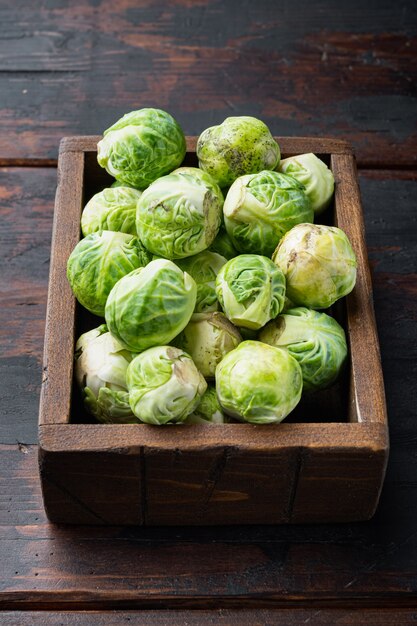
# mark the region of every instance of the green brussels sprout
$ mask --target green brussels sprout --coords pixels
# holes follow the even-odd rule
[[[127,114],[105,131],[103,138],[97,145],[97,158],[99,165],[117,180],[135,188],[144,189],[158,178],[170,172],[180,165],[185,155],[186,149],[185,137],[181,128],[174,118],[166,112],[159,109],[145,108]]]
[[[83,235],[86,236],[94,232],[105,230],[113,231],[117,231],[137,236],[136,225],[136,205],[142,193],[135,189],[123,186],[119,186],[115,188],[107,188],[96,194],[91,198],[84,208],[81,219],[81,227]]]
[[[197,167],[187,166],[182,166],[177,168],[170,173],[175,174],[182,174],[187,176],[191,176],[193,178],[198,178],[203,181],[211,185],[218,186],[215,180],[208,173]],[[223,193],[220,189],[220,191],[223,196]]]
[[[273,260],[286,276],[287,294],[296,306],[305,306],[316,309],[326,309],[339,299],[352,291],[356,281],[356,256],[346,235],[340,228],[321,225],[301,224],[296,226],[287,233],[280,242],[273,256]]]
[[[264,424],[281,422],[295,407],[301,398],[302,388],[302,374],[300,365],[287,351],[256,341],[249,340],[243,342],[236,348],[225,356],[216,369],[216,391],[223,410],[229,415],[239,420],[257,424]]]
[[[214,377],[216,368],[218,364],[227,353],[232,350],[242,341],[242,337],[236,327],[220,312],[194,314],[186,327],[174,340],[174,344],[189,354],[192,358],[197,367],[204,377],[209,378]]]
[[[140,420],[148,424],[161,425],[168,423],[179,423],[184,421],[197,407],[208,385],[188,354],[172,346],[157,346],[146,350],[132,360],[127,370],[127,386],[129,390],[129,400],[132,411]]]
[[[69,257],[67,265],[67,277],[76,298],[85,308],[96,315],[103,317],[107,298],[109,293],[118,280],[135,269],[146,265],[152,257],[143,247],[138,239],[128,234],[103,230],[103,231],[91,234],[79,241]]]
[[[126,370],[132,358],[131,353],[123,349],[108,331],[107,326],[104,324],[81,335],[76,344],[75,353],[75,378],[82,392],[85,409],[102,423],[137,423],[138,421],[132,412],[129,402],[129,396],[126,383]]]
[[[193,277],[197,284],[197,297],[194,313],[200,313],[219,310],[220,305],[217,299],[215,288],[216,277],[221,268],[228,260],[217,253],[206,250],[198,254],[176,262],[179,267]]]
[[[279,171],[292,176],[305,186],[306,194],[310,200],[312,208],[315,214],[319,214],[327,208],[332,198],[334,190],[334,178],[331,171],[322,160],[312,153],[308,153],[281,160],[277,171]]]
[[[261,254],[270,257],[284,234],[297,224],[313,221],[314,214],[309,200],[305,193],[303,185],[290,176],[276,172],[266,170],[259,173],[249,174],[238,178],[229,189],[224,205],[224,219],[226,229],[236,248],[242,252]]]
[[[198,138],[196,153],[199,160],[199,167],[210,174],[221,187],[231,185],[236,178],[245,174],[259,172],[263,170],[272,170],[276,168],[280,159],[280,151],[279,146],[272,136],[267,126],[261,121],[253,117],[241,116],[226,118],[222,124],[208,128]]]
[[[219,254],[226,258],[228,260],[238,255],[239,253],[234,246],[234,245],[225,228],[222,225],[216,237],[211,245],[209,249],[210,250]]]
[[[157,259],[149,263],[146,267],[135,270],[118,281],[110,292],[105,309],[105,317],[109,330],[122,346],[134,352],[140,352],[154,346],[168,343],[186,327],[193,312],[196,300],[197,287],[194,279],[172,262],[164,259]]]
[[[270,345],[286,349],[299,363],[302,371],[304,391],[313,391],[329,387],[337,378],[347,355],[347,346],[344,330],[335,319],[324,313],[301,307],[288,310],[267,324],[261,331],[259,335],[259,340]]]
[[[210,246],[217,234],[220,227],[223,203],[223,196],[219,187],[204,173],[198,175],[181,172],[168,175],[158,179],[144,191],[137,205],[137,232],[144,245],[153,253],[169,259],[178,259],[197,254]]]
[[[203,395],[199,404],[193,413],[189,415],[185,422],[187,424],[222,424],[228,421],[224,414],[218,399],[215,387],[209,386]]]
[[[216,281],[216,293],[223,310],[228,319],[237,326],[257,330],[279,314],[283,308],[285,295],[285,278],[281,271],[276,271],[277,267],[271,260],[264,256],[247,254],[238,256],[228,261],[219,271]]]

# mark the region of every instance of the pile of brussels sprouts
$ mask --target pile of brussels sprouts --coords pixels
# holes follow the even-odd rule
[[[67,277],[79,303],[106,322],[80,336],[75,349],[75,376],[83,394],[85,407],[99,422],[156,424],[246,422],[261,424],[281,422],[295,407],[303,394],[329,387],[337,378],[347,356],[345,333],[336,320],[323,311],[354,289],[356,277],[356,259],[348,238],[341,229],[312,222],[331,202],[335,183],[330,169],[312,153],[280,160],[280,149],[264,122],[251,117],[232,117],[200,134],[197,145],[198,168],[182,166],[186,150],[184,134],[172,116],[161,110],[148,108],[129,113],[107,130],[98,145],[98,163],[117,180],[90,199],[81,215],[82,238],[68,258]]]

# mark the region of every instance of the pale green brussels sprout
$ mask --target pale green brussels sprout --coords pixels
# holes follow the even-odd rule
[[[322,160],[312,153],[308,153],[301,155],[290,157],[280,161],[278,169],[279,171],[292,176],[305,186],[306,194],[310,200],[312,208],[315,214],[319,214],[327,208],[332,198],[334,190],[334,178],[331,171]]]
[[[238,255],[239,253],[235,247],[224,226],[221,226],[218,234],[211,245],[209,249],[210,250],[219,254],[226,258],[228,260]]]
[[[259,329],[280,313],[284,305],[285,291],[285,279],[283,274],[271,260],[263,256],[252,254],[238,256],[230,260],[221,268],[216,280],[216,293],[223,310],[228,319],[237,326],[255,330]]]
[[[137,423],[138,421],[131,410],[126,382],[126,372],[132,357],[131,353],[123,348],[108,331],[107,326],[104,324],[81,335],[76,344],[75,351],[75,378],[82,392],[85,409],[99,421],[105,423]]]
[[[286,276],[287,294],[296,306],[305,306],[316,309],[326,309],[339,299],[352,291],[356,281],[356,257],[348,238],[342,230],[336,227],[308,224],[301,224],[296,226],[283,237],[274,254],[273,260]]]
[[[164,259],[157,259],[125,276],[117,282],[111,291],[107,300],[105,311],[106,322],[111,333],[124,347],[134,352],[140,352],[154,346],[168,343],[185,328],[193,312],[196,300],[197,287],[194,279],[172,262]]]
[[[103,138],[97,145],[97,158],[99,165],[117,180],[139,189],[144,189],[158,178],[172,171],[180,165],[185,155],[186,149],[185,137],[181,128],[174,118],[163,110],[151,108],[144,108],[127,114],[105,131]]]
[[[257,118],[245,116],[227,118],[222,124],[208,128],[199,137],[196,150],[200,168],[209,173],[220,186],[224,187],[232,184],[234,180],[240,176],[265,170],[274,170],[278,165],[280,158],[280,149],[278,144],[272,136],[267,126]]]
[[[182,166],[177,168],[170,173],[175,174],[181,174],[190,176],[194,178],[197,177],[209,184],[218,186],[215,180],[208,173],[197,167],[187,166]],[[221,192],[223,196],[223,192],[221,191]]]
[[[235,349],[227,354],[217,367],[216,372],[216,390],[221,405],[227,414],[239,420],[257,424],[279,423],[295,408],[301,398],[302,388],[302,374],[300,365],[287,351],[256,341],[249,340],[243,342]]]
[[[312,391],[329,387],[337,378],[347,355],[347,346],[344,330],[335,319],[324,313],[315,311],[304,307],[298,307],[286,311],[270,322],[262,329],[259,335],[259,340],[268,344],[285,349],[297,360],[301,367],[303,378],[303,386],[305,391]]]
[[[160,178],[147,188],[143,193],[137,205],[137,232],[144,245],[153,253],[169,259],[179,259],[194,255],[208,248],[216,236],[220,227],[223,203],[223,196],[219,187],[209,176],[180,171]],[[188,170],[196,168],[185,168]]]
[[[195,313],[200,313],[219,310],[220,306],[216,295],[215,286],[217,275],[221,268],[228,260],[217,253],[206,250],[198,254],[176,262],[179,267],[193,277],[197,284],[197,296],[195,308]]]
[[[224,205],[224,219],[226,229],[236,248],[242,252],[261,254],[270,257],[284,234],[297,224],[313,221],[314,214],[309,200],[305,193],[303,185],[290,176],[276,172],[266,170],[259,173],[249,174],[238,178],[229,189]]]
[[[223,313],[217,312],[194,314],[188,324],[179,336],[175,338],[174,344],[188,353],[192,358],[197,367],[204,377],[209,378],[214,377],[216,368],[218,364],[227,353],[235,348],[242,341],[242,337],[236,327],[227,319]]]
[[[136,225],[136,206],[142,192],[129,187],[120,186],[107,188],[96,194],[89,200],[84,209],[81,218],[81,228],[84,236],[96,232],[104,230],[117,231],[130,234],[137,236]]]
[[[96,315],[103,317],[107,298],[112,288],[121,278],[135,269],[146,265],[149,261],[151,256],[136,237],[125,233],[103,230],[103,231],[91,234],[80,240],[70,255],[67,265],[67,277],[76,298],[85,308]]]
[[[228,421],[225,417],[224,413],[218,399],[215,387],[209,386],[203,395],[199,404],[195,410],[186,420],[185,424],[207,424],[211,425],[218,424],[222,424]]]
[[[129,400],[132,411],[140,420],[148,424],[159,425],[170,423],[181,423],[196,409],[208,385],[188,354],[181,350],[171,346],[157,346],[144,351],[132,360],[127,370],[127,386],[129,390]]]

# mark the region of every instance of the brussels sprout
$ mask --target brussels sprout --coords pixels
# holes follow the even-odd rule
[[[216,294],[215,287],[216,277],[220,269],[228,260],[217,253],[206,250],[198,254],[176,262],[178,266],[192,276],[197,284],[197,297],[195,309],[194,313],[200,313],[219,310],[220,306]]]
[[[287,294],[296,306],[302,305],[312,308],[323,309],[332,305],[335,301],[351,292],[355,284],[356,278],[356,258],[348,238],[342,230],[336,227],[307,224],[301,224],[296,226],[283,237],[274,254],[273,260],[286,276]]]
[[[347,355],[347,347],[344,330],[335,319],[324,313],[320,313],[303,307],[299,307],[288,310],[266,325],[259,334],[259,340],[268,344],[286,349],[300,364],[303,377],[303,387],[305,391],[312,391],[328,387],[336,380]]]
[[[211,245],[209,249],[210,250],[219,254],[226,258],[228,260],[238,255],[239,253],[234,246],[232,241],[227,232],[223,226],[221,226],[218,234]]]
[[[232,323],[221,312],[206,313],[194,314],[186,327],[174,341],[176,346],[186,351],[192,358],[200,372],[207,378],[214,377],[216,367],[225,355],[236,347],[242,340],[240,333]]]
[[[218,187],[216,181],[212,178],[210,174],[197,167],[187,166],[182,166],[177,168],[170,173],[175,174],[181,174],[189,176],[193,178],[198,178],[203,181],[211,185]],[[221,191],[221,192],[223,196],[223,192]]]
[[[221,269],[216,280],[216,293],[224,312],[229,320],[236,326],[256,330],[262,327],[271,319],[275,318],[283,309],[285,294],[285,278],[281,271],[276,272],[277,266],[270,260],[262,255],[240,255],[228,261]]]
[[[90,234],[77,244],[69,257],[67,265],[67,276],[75,297],[89,311],[99,316],[104,316],[105,305],[109,293],[118,280],[135,269],[146,265],[152,257],[143,247],[139,240],[131,235],[123,233],[104,230],[104,231]]]
[[[117,231],[130,234],[137,236],[136,225],[136,205],[142,193],[135,189],[123,186],[119,186],[115,188],[107,188],[93,196],[86,205],[83,211],[81,219],[81,228],[84,236],[95,232],[104,230]]]
[[[221,405],[226,413],[239,420],[259,424],[276,423],[281,421],[293,410],[300,400],[302,391],[302,372],[299,364],[287,351],[256,341],[249,340],[243,342],[235,349],[227,354],[216,368],[216,390]]]
[[[276,168],[280,159],[280,151],[279,146],[272,136],[267,126],[261,121],[253,117],[242,116],[227,118],[222,124],[208,128],[200,135],[197,144],[197,156],[199,160],[199,167],[210,174],[221,187],[231,185],[236,178],[245,174],[259,172],[263,170],[272,170]]]
[[[185,424],[223,424],[227,420],[224,415],[223,411],[218,399],[215,387],[209,386],[205,392],[199,404],[195,410],[186,420]]]
[[[127,384],[129,391],[129,399],[132,410],[137,417],[145,423],[157,425],[182,422],[196,409],[207,386],[203,377],[197,369],[190,356],[181,350],[170,346],[157,346],[144,351],[132,360],[127,370]]]
[[[139,189],[144,189],[156,179],[170,172],[180,165],[185,155],[186,149],[185,139],[182,129],[172,116],[166,112],[159,109],[145,108],[127,114],[105,131],[103,139],[97,144],[97,158],[99,165],[117,180]]]
[[[312,208],[315,214],[318,214],[325,210],[330,203],[334,190],[334,178],[332,173],[325,163],[312,153],[308,153],[281,160],[277,171],[279,171],[292,176],[305,186],[306,194],[310,200]]]
[[[168,343],[186,327],[193,312],[196,300],[197,287],[195,281],[172,262],[164,259],[159,259],[150,262],[146,267],[136,270],[119,280],[110,292],[105,309],[106,322],[110,331],[123,346],[133,352],[140,352],[153,346]]]
[[[193,255],[206,249],[212,243],[218,232],[221,221],[223,201],[223,196],[219,187],[204,173],[197,175],[179,172],[158,179],[144,191],[138,203],[137,210],[137,232],[144,245],[153,253],[169,259],[179,259]]]
[[[75,359],[75,378],[83,394],[85,409],[99,421],[105,423],[137,423],[138,419],[133,415],[129,402],[129,396],[126,383],[126,370],[132,358],[131,353],[123,349],[107,330],[107,326],[104,324],[81,335],[76,344]]]
[[[304,188],[300,183],[290,176],[276,172],[266,170],[259,173],[242,176],[235,181],[228,191],[224,205],[224,217],[226,229],[236,248],[242,252],[262,254],[270,258],[282,236],[296,224],[313,221],[314,214]]]

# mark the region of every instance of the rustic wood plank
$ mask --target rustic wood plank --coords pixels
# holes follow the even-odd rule
[[[207,528],[132,528],[87,526],[71,527],[48,524],[43,509],[36,467],[37,455],[36,446],[0,446],[0,608],[91,608],[168,607],[297,606],[303,603],[323,606],[373,606],[412,605],[417,595],[415,514],[417,505],[413,480],[417,467],[412,445],[399,444],[377,515],[371,522],[353,525],[220,527]]]
[[[178,0],[167,5],[161,0],[137,4],[136,0],[92,2],[77,0],[68,4],[55,0],[39,5],[23,0],[18,7],[7,2],[0,12],[0,92],[3,96],[0,111],[0,158],[28,159],[55,159],[62,135],[100,133],[127,111],[146,106],[158,106],[173,112],[188,134],[195,134],[231,115],[254,115],[265,120],[276,135],[336,135],[353,143],[362,164],[409,166],[417,163],[417,135],[415,127],[415,59],[417,44],[415,2],[404,0],[399,11],[387,0],[369,6],[358,0],[337,4],[324,0],[317,6],[307,0],[299,1],[296,12],[266,0],[230,2]]]
[[[372,285],[366,246],[364,220],[362,211],[355,213],[355,207],[362,207],[355,160],[349,155],[331,155],[331,166],[335,179],[335,201],[337,205],[336,224],[348,235],[356,255],[358,267],[355,289],[346,297],[347,318],[346,322],[352,354],[351,365],[352,392],[354,396],[356,419],[361,423],[371,421],[387,424],[384,385],[380,356],[380,352],[373,305]]]
[[[141,496],[142,487],[141,464],[140,454],[124,454],[116,449],[110,452],[90,453],[74,451],[51,455],[41,449],[39,457],[43,497],[48,517],[57,523],[98,524],[126,524],[139,525],[143,523]]]
[[[0,284],[0,340],[1,350],[0,367],[2,416],[0,420],[0,443],[13,443],[17,441],[33,443],[37,440],[37,419],[42,362],[43,337],[45,324],[47,290],[53,210],[53,201],[56,184],[56,169],[38,169],[2,168],[0,172]]]
[[[41,398],[40,423],[64,423],[69,421],[73,366],[73,357],[65,360],[62,355],[74,354],[75,317],[76,303],[66,275],[67,259],[80,238],[80,219],[83,206],[84,154],[80,153],[69,153],[62,156],[58,169],[58,183],[56,194],[51,251],[51,257],[44,350]]]
[[[152,611],[122,611],[100,612],[90,611],[52,612],[48,611],[38,612],[7,611],[0,614],[4,626],[87,626],[121,626],[125,624],[132,626],[203,626],[217,624],[223,626],[298,626],[309,623],[313,626],[398,626],[408,626],[417,622],[417,609],[363,609],[359,610],[327,609],[290,609],[278,610],[274,609],[240,610],[221,609],[209,611],[202,610]]]
[[[200,426],[173,426],[168,429],[157,429],[144,425],[43,424],[40,428],[40,466],[45,502],[51,521],[77,523],[131,523],[182,525],[260,523],[283,523],[293,521],[344,521],[368,518],[374,513],[385,469],[387,442],[385,424],[310,424],[283,423],[278,427],[231,424],[210,427]],[[138,518],[138,496],[142,513]],[[106,479],[114,472],[115,480]],[[133,506],[129,515],[129,498]],[[141,465],[136,464],[135,459],[140,457]]]

